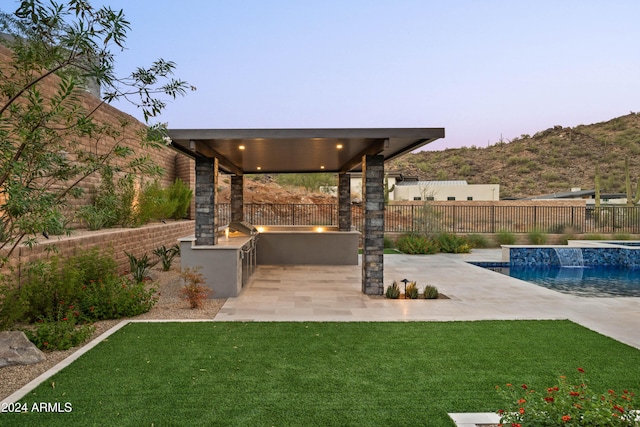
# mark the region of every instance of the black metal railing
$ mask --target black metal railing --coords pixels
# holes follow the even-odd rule
[[[593,206],[526,206],[462,205],[458,204],[444,205],[393,204],[385,207],[385,231],[401,233],[419,232],[492,233],[502,232],[523,233],[538,231],[549,233],[640,233],[640,207],[632,206],[606,206],[597,208]],[[250,223],[259,225],[338,225],[338,206],[334,204],[244,204],[244,219]],[[363,208],[359,205],[352,205],[352,226],[361,231],[363,226]],[[230,218],[230,204],[218,204],[219,224],[229,223]]]

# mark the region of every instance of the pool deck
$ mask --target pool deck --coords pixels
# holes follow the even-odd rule
[[[395,280],[403,287],[400,281],[405,278],[417,282],[420,289],[426,284],[434,285],[451,299],[427,300],[392,300],[364,295],[361,291],[361,266],[259,266],[240,296],[228,299],[214,320],[219,321],[437,321],[543,319],[568,319],[595,331],[640,349],[640,298],[624,297],[593,298],[563,294],[469,264],[465,261],[500,262],[502,256],[501,249],[478,249],[469,254],[405,255],[384,255],[384,280],[385,288]]]

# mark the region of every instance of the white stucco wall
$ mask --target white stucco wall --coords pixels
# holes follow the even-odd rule
[[[491,201],[500,200],[500,188],[499,184],[472,184],[464,185],[433,184],[429,185],[406,185],[396,186],[394,192],[394,201],[401,201],[427,200],[427,197],[432,197],[436,201],[446,201],[450,198],[455,198],[452,200],[461,201],[470,200]]]

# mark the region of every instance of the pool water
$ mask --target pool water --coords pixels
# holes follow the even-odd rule
[[[593,297],[640,297],[640,269],[610,266],[561,267],[556,266],[510,266],[506,267],[487,267],[494,271],[536,284],[557,291],[580,296]]]

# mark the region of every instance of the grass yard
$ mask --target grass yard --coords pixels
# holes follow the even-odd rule
[[[339,426],[453,426],[446,412],[475,412],[494,411],[501,406],[494,385],[525,384],[542,389],[554,385],[561,374],[573,375],[578,367],[585,368],[592,389],[605,392],[608,388],[640,392],[640,351],[567,321],[480,321],[474,322],[346,323],[287,322],[283,323],[136,323],[128,325],[43,384],[23,399],[29,409],[29,414],[0,414],[0,426]],[[73,410],[67,413],[33,413],[31,407],[41,402],[68,402]]]

